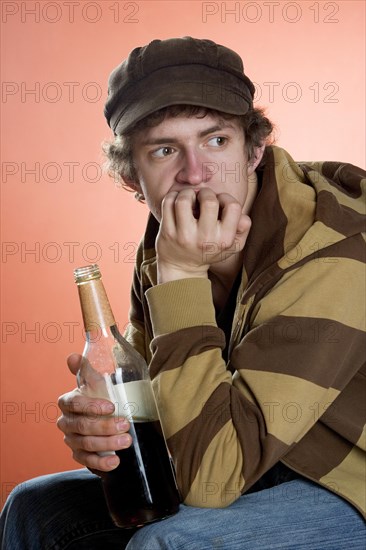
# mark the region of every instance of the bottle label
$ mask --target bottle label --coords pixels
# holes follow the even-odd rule
[[[125,417],[131,422],[142,422],[158,420],[159,417],[151,384],[148,380],[133,381],[117,384],[113,384],[108,374],[104,374],[106,384],[109,398],[115,405],[115,416],[121,416]]]

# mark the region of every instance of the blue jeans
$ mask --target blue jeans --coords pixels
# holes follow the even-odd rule
[[[362,517],[352,506],[339,497],[313,483],[301,478],[244,495],[226,509],[207,509],[182,506],[178,514],[167,519],[136,530],[126,530],[115,528],[108,515],[99,478],[84,469],[39,477],[24,483],[15,488],[7,500],[0,519],[0,538],[2,550],[120,550],[160,550],[164,549],[187,550],[256,550],[276,549],[299,550],[366,550],[365,527]]]

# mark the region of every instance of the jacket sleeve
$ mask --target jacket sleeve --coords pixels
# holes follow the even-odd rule
[[[129,322],[125,330],[124,335],[126,339],[143,357],[149,363],[151,356],[146,334],[148,329],[147,323],[141,291],[140,268],[142,262],[143,252],[143,247],[140,243],[137,253],[136,264],[134,269],[133,278],[131,289],[130,299]]]
[[[285,456],[322,417],[361,367],[363,360],[365,322],[364,285],[365,274],[362,262],[348,258],[327,258],[315,259],[289,271],[251,308],[248,323],[249,329],[243,338],[236,343],[230,357],[230,370],[223,359],[221,351],[225,344],[223,332],[216,325],[210,282],[203,279],[186,279],[155,286],[146,292],[153,329],[151,372],[154,388],[162,415],[164,429],[176,468],[178,482],[186,504],[205,507],[226,507],[249,488],[274,464]],[[242,319],[248,314],[248,306],[243,306]],[[358,426],[353,436],[360,437]]]

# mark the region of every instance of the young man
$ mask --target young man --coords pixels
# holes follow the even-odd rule
[[[336,162],[296,164],[283,149],[265,145],[273,127],[260,111],[253,109],[254,89],[237,54],[208,40],[187,38],[157,41],[136,50],[112,73],[105,115],[117,138],[106,149],[111,169],[146,202],[151,212],[136,264],[127,337],[147,359],[184,503],[178,515],[136,531],[126,548],[130,549],[182,548],[186,549],[321,548],[365,548],[365,531],[361,514],[365,514],[365,430],[364,383],[365,319],[364,222],[365,173],[356,167]],[[132,534],[113,527],[107,514],[98,478],[85,469],[32,480],[13,492],[3,512],[3,547],[11,549],[76,549],[121,548]],[[59,398],[62,415],[58,423],[76,460],[89,468],[107,472],[117,466],[118,457],[100,457],[97,452],[125,448],[131,444],[128,423],[109,418],[109,403],[100,401],[105,416],[98,421],[83,414],[92,401],[75,390]],[[79,356],[71,356],[68,365],[76,373]]]

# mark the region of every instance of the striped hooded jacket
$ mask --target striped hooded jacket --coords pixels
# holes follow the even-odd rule
[[[257,171],[259,192],[251,211],[252,227],[246,244],[242,273],[231,299],[231,309],[223,321],[216,317],[209,279],[185,279],[157,285],[154,243],[160,225],[151,215],[137,255],[127,338],[148,361],[166,438],[175,464],[178,484],[186,504],[203,507],[225,507],[238,498],[278,462],[337,493],[365,514],[365,419],[366,415],[365,368],[366,341],[365,336],[365,211],[366,173],[352,165],[332,162],[298,164],[281,148],[271,146],[266,149],[264,167]]]

